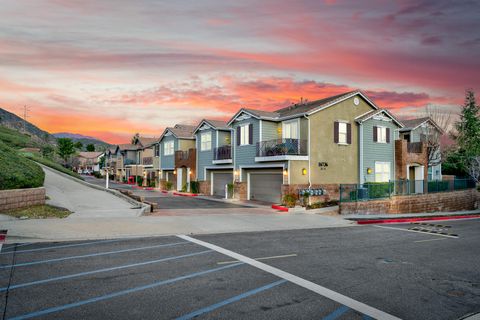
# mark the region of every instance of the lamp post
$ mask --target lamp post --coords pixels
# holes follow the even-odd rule
[[[106,189],[109,189],[109,168],[107,165],[106,170]]]

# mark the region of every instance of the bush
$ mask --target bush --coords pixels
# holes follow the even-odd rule
[[[232,182],[231,184],[227,184],[228,198],[233,198],[234,192],[234,185]]]
[[[297,200],[297,196],[294,194],[288,194],[283,197],[283,200],[282,204],[290,208],[293,208],[295,205]]]
[[[167,181],[165,184],[167,190],[171,190],[173,187],[173,183],[171,181]]]
[[[148,187],[154,187],[152,188],[156,187],[156,185],[155,180],[149,180],[147,184]]]
[[[30,154],[24,156],[34,161],[42,164],[56,170],[69,175],[73,177],[77,178],[81,180],[84,180],[79,174],[71,170],[64,167],[58,163],[51,160],[34,155]]]
[[[390,193],[393,191],[393,187],[392,183],[388,182],[369,182],[364,184],[364,187],[368,188],[368,195],[370,199],[385,198],[390,197]]]
[[[43,186],[45,175],[40,166],[33,162],[18,154],[15,150],[10,148],[2,142],[0,141],[0,190],[24,188],[34,188]]]
[[[193,181],[191,182],[190,183],[190,192],[193,193],[199,193],[199,182],[197,181]]]
[[[339,202],[338,200],[329,200],[331,201],[317,202],[312,204],[307,207],[310,209],[322,208],[327,207],[336,206],[340,203]]]
[[[140,186],[144,185],[143,184],[143,177],[141,176],[136,176],[137,185]]]
[[[448,191],[449,189],[449,181],[428,181],[428,192],[437,192]]]
[[[97,178],[101,179],[102,177],[101,173],[97,171],[95,171],[91,174]]]

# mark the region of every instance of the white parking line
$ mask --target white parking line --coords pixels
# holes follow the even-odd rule
[[[262,260],[267,260],[283,258],[291,257],[295,257],[298,255],[296,254],[289,254],[285,255],[281,255],[265,257],[255,258],[253,259],[259,261]],[[230,260],[232,261],[226,261],[218,262],[216,263],[220,265],[224,264],[228,264],[240,262],[237,260]]]
[[[355,310],[361,313],[377,319],[394,320],[399,320],[401,319],[348,297],[312,282],[289,273],[277,268],[268,265],[253,259],[213,244],[196,239],[186,235],[178,235],[179,238],[192,242],[205,247],[211,249],[262,270],[300,286]]]
[[[458,239],[458,236],[445,235],[436,233],[430,233],[419,231],[412,230],[400,228],[390,227],[386,226],[374,225],[374,227],[387,229],[398,230],[408,232],[418,233],[426,235],[438,236],[443,237],[449,238]]]
[[[432,241],[447,240],[446,238],[436,238],[432,239],[422,240],[413,241],[416,243],[427,242]]]

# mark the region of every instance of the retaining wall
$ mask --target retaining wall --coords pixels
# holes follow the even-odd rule
[[[0,190],[0,212],[15,209],[22,208],[34,205],[38,205],[45,204],[46,191],[44,187],[38,187],[40,188],[20,189],[4,190]]]

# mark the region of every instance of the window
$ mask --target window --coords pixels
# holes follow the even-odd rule
[[[159,157],[159,144],[155,144],[154,147],[154,155],[155,157]]]
[[[166,156],[175,154],[174,153],[174,141],[167,141],[165,142],[164,143],[164,155]]]
[[[382,143],[386,143],[387,141],[387,132],[386,127],[377,127],[377,138],[378,138],[377,142]]]
[[[341,144],[347,144],[347,124],[348,123],[340,122],[338,124],[338,143]]]
[[[284,139],[298,139],[298,121],[296,120],[294,121],[283,123],[283,131],[282,129]]]
[[[390,162],[375,162],[375,182],[388,182],[390,179],[390,168],[391,166]]]
[[[247,123],[246,125],[242,125],[240,128],[240,145],[246,145],[250,144],[249,141],[249,126]]]
[[[200,137],[201,143],[200,147],[201,151],[206,151],[211,150],[212,140],[211,142],[212,137],[211,132],[203,132]]]

